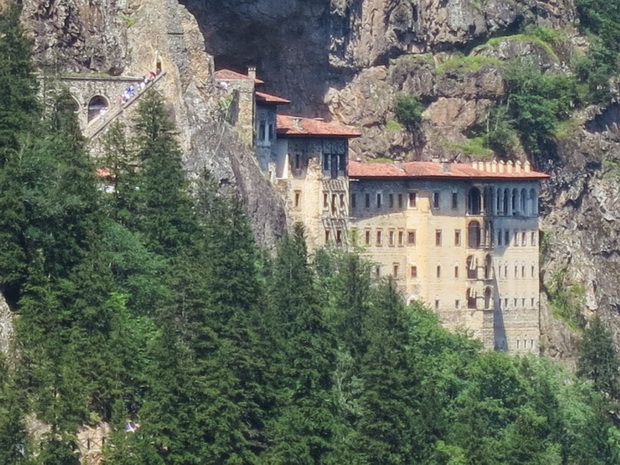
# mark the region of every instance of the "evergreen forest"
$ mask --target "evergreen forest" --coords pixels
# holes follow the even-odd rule
[[[484,351],[468,334],[450,334],[441,328],[434,315],[420,304],[406,306],[393,281],[375,278],[372,265],[354,251],[326,248],[309,257],[301,226],[283,238],[274,257],[258,248],[239,199],[221,189],[208,172],[188,183],[166,104],[156,92],[142,99],[130,134],[117,124],[106,135],[104,160],[89,159],[68,92],[60,88],[40,99],[30,53],[30,45],[18,21],[18,8],[8,8],[0,19],[0,287],[16,319],[13,345],[0,359],[0,465],[71,465],[79,463],[77,432],[81,425],[110,424],[102,459],[104,465],[188,465],[193,464],[260,465],[525,465],[611,465],[620,463],[620,432],[617,421],[617,358],[608,329],[599,321],[586,331],[579,373],[575,376],[550,360]],[[97,177],[97,168],[106,167],[107,178]]]

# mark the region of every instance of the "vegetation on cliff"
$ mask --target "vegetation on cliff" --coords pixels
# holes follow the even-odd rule
[[[134,129],[135,140],[127,141],[121,126],[110,130],[106,163],[112,177],[99,180],[83,146],[66,93],[59,91],[52,106],[41,115],[28,62],[28,47],[15,15],[10,9],[0,46],[0,67],[13,82],[1,88],[0,135],[0,206],[0,263],[2,291],[17,314],[17,341],[10,360],[0,359],[0,464],[77,465],[76,435],[79,425],[107,422],[113,427],[103,455],[107,465],[264,464],[589,464],[615,464],[620,454],[620,436],[608,414],[613,396],[608,380],[618,371],[614,353],[608,353],[600,370],[584,373],[602,393],[545,360],[485,352],[466,335],[452,335],[441,329],[435,317],[421,305],[405,306],[392,281],[373,278],[370,265],[358,255],[340,250],[324,250],[309,258],[301,227],[282,241],[276,257],[270,261],[256,246],[237,199],[223,194],[207,172],[190,187],[184,176],[179,150],[161,97],[154,93],[143,99]],[[595,332],[583,366],[592,366],[606,333]],[[40,442],[28,437],[27,427],[35,417],[47,426]],[[140,423],[138,431],[129,431],[128,421]]]

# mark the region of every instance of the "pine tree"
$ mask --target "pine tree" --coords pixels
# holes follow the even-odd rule
[[[274,331],[277,350],[279,357],[274,363],[280,387],[278,415],[270,424],[271,448],[265,456],[266,463],[279,464],[322,464],[333,445],[333,435],[337,425],[335,414],[336,405],[332,379],[335,360],[335,340],[324,321],[320,307],[313,273],[309,265],[303,228],[296,224],[293,234],[283,239],[274,267],[270,294],[272,298],[269,321]]]
[[[618,386],[618,375],[620,364],[614,345],[611,333],[597,315],[590,323],[584,332],[578,363],[578,371],[580,375],[592,381],[595,389],[616,399],[619,393]]]
[[[127,210],[137,212],[126,225],[137,229],[144,235],[150,248],[158,254],[172,256],[187,252],[197,230],[197,223],[193,209],[193,202],[188,192],[188,185],[183,171],[181,153],[172,133],[174,127],[166,112],[162,96],[150,90],[142,99],[138,110],[139,116],[136,123],[136,144],[138,148],[137,158],[140,164],[140,174],[136,180],[134,205],[129,205]]]
[[[27,457],[31,455],[30,446],[24,426],[23,421],[23,399],[21,399],[13,374],[7,365],[3,356],[0,352],[0,465],[7,465],[24,464],[29,463]]]
[[[33,72],[31,60],[31,48],[19,19],[21,9],[17,3],[10,3],[0,16],[0,209],[3,213],[0,217],[0,290],[12,306],[16,305],[23,280],[26,259],[24,248],[25,213],[22,198],[22,187],[19,182],[19,160],[21,148],[36,130],[36,126],[39,118],[39,107],[36,95],[37,84]]]
[[[363,387],[358,402],[360,406],[361,414],[355,426],[356,432],[354,447],[360,455],[366,456],[367,463],[399,464],[404,463],[419,463],[424,461],[429,441],[421,412],[424,400],[420,374],[416,372],[414,359],[411,349],[410,329],[403,302],[394,282],[390,280],[378,288],[372,300],[372,305],[364,321],[364,335],[367,341],[367,349],[362,358],[360,377]]]

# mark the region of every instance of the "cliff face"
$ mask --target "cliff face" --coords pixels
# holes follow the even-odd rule
[[[562,69],[573,51],[585,45],[575,28],[576,15],[573,0],[483,0],[204,0],[126,0],[103,0],[94,6],[82,0],[64,2],[25,0],[24,15],[35,35],[38,58],[45,61],[58,48],[68,69],[92,70],[139,75],[150,69],[158,56],[171,77],[164,88],[179,128],[189,170],[208,166],[225,183],[231,183],[242,193],[260,241],[271,244],[284,228],[283,212],[271,189],[258,172],[249,150],[219,121],[219,97],[210,80],[214,65],[244,71],[248,65],[258,65],[258,75],[267,82],[268,90],[293,100],[289,112],[310,116],[322,116],[360,127],[365,135],[352,144],[353,157],[463,158],[467,131],[480,122],[488,106],[504,95],[503,82],[496,62],[519,56],[532,56],[543,69]],[[534,164],[552,174],[543,199],[544,260],[542,267],[543,290],[566,293],[572,305],[587,314],[598,311],[620,337],[620,288],[620,254],[618,225],[620,204],[619,106],[589,110],[578,116],[576,123],[558,144],[556,152],[538,157]],[[545,351],[553,357],[571,359],[578,341],[569,325],[552,315],[559,310],[543,297],[542,320]],[[427,106],[422,131],[413,136],[395,124],[394,106],[400,93],[419,95]],[[538,42],[516,34],[528,23],[561,29],[566,37],[565,48],[552,53]]]
[[[208,50],[217,65],[242,69],[254,63],[271,90],[294,101],[289,111],[310,116],[323,116],[360,127],[364,135],[352,144],[353,157],[386,157],[463,159],[467,131],[482,120],[488,107],[504,95],[503,81],[496,62],[520,56],[533,57],[542,69],[563,69],[573,53],[585,43],[576,30],[576,14],[573,0],[531,1],[488,0],[483,2],[456,0],[332,0],[314,1],[182,0],[200,23]],[[541,288],[554,297],[559,292],[586,317],[597,311],[619,335],[620,292],[616,284],[620,279],[620,256],[618,224],[620,201],[618,190],[620,179],[617,126],[618,106],[607,110],[593,109],[583,113],[564,139],[558,142],[557,153],[540,155],[534,163],[553,175],[545,187],[541,224],[545,233]],[[583,316],[556,317],[567,310],[550,303],[543,292],[541,318],[544,352],[554,357],[572,360],[579,338],[572,323]],[[417,94],[427,105],[422,131],[414,136],[395,124],[394,108],[398,94]],[[517,34],[529,23],[562,30],[566,43],[553,53],[539,42]]]
[[[214,60],[205,51],[203,37],[193,16],[175,0],[105,0],[98,2],[71,0],[66,2],[31,0],[24,0],[23,19],[33,34],[36,60],[42,68],[48,66],[62,72],[79,72],[87,77],[90,72],[101,72],[129,76],[144,76],[159,65],[166,74],[156,85],[169,103],[169,110],[179,130],[179,140],[190,177],[199,174],[205,167],[224,185],[235,189],[242,197],[259,243],[271,248],[284,231],[286,223],[283,209],[278,198],[260,172],[255,162],[250,148],[244,145],[230,128],[223,124],[220,109],[221,97],[215,89],[212,77]]]

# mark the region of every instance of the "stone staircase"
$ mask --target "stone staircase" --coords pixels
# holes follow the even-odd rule
[[[89,140],[92,140],[99,136],[108,126],[128,109],[146,92],[150,89],[167,73],[161,72],[141,90],[138,91],[131,99],[124,103],[119,104],[115,103],[111,105],[108,111],[105,115],[103,121],[98,117],[93,119],[84,130],[84,137]]]

